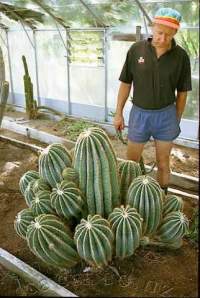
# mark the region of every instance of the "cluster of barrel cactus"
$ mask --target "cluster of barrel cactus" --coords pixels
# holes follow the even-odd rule
[[[157,181],[148,175],[142,175],[139,164],[133,161],[124,160],[118,161],[108,136],[102,129],[92,127],[81,133],[77,140],[72,158],[67,149],[61,144],[51,144],[39,155],[39,171],[27,171],[20,179],[19,186],[28,207],[17,214],[14,224],[17,234],[26,240],[31,251],[45,262],[55,267],[71,267],[77,264],[83,258],[87,264],[100,267],[109,264],[113,257],[123,259],[134,254],[136,249],[141,245],[154,244],[174,248],[181,247],[183,237],[188,231],[188,220],[183,212],[183,202],[180,197],[173,195],[165,196]]]

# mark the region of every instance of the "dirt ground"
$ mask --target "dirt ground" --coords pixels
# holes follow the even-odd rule
[[[6,115],[14,118],[15,119],[22,119],[22,124],[53,134],[57,136],[66,138],[70,140],[75,141],[81,130],[89,126],[93,126],[83,121],[80,120],[74,121],[70,118],[66,119],[62,122],[53,121],[43,115],[35,120],[31,120],[26,123],[23,123],[23,119],[27,120],[26,114],[21,112],[11,111],[6,113]],[[171,170],[177,173],[188,175],[194,177],[199,177],[199,150],[178,145],[174,144],[171,154],[170,163]],[[144,147],[143,156],[145,164],[150,165],[154,164],[155,158],[155,147],[153,141],[149,141]],[[114,149],[118,157],[121,158],[126,159],[126,147],[118,138],[114,136],[110,136]]]
[[[77,295],[83,297],[172,297],[198,297],[197,287],[198,255],[198,248],[191,242],[187,239],[184,240],[184,245],[179,249],[175,251],[152,247],[140,248],[136,251],[135,255],[122,261],[114,259],[110,266],[104,269],[90,270],[84,262],[79,267],[69,270],[58,270],[46,265],[32,254],[29,250],[25,241],[20,238],[15,232],[13,226],[14,218],[19,211],[27,207],[24,199],[19,190],[18,184],[21,176],[30,169],[37,170],[37,156],[28,150],[18,148],[12,145],[0,141],[0,214],[1,222],[0,237],[1,247],[30,265]],[[0,296],[33,296],[39,294],[30,283],[26,283],[0,266]],[[197,204],[197,200],[192,199],[188,199],[183,201],[185,202],[184,212],[190,219]]]

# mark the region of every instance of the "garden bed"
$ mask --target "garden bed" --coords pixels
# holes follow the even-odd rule
[[[1,178],[0,187],[0,200],[1,204],[0,213],[1,222],[0,237],[3,248],[53,280],[77,295],[82,297],[87,296],[94,297],[98,296],[123,297],[197,297],[197,265],[198,251],[196,246],[186,238],[182,247],[176,251],[152,247],[139,248],[133,256],[122,261],[115,259],[110,266],[103,269],[90,270],[84,262],[79,266],[70,270],[58,270],[48,266],[32,254],[28,248],[26,242],[15,233],[13,225],[14,219],[17,213],[21,210],[27,207],[18,187],[20,177],[28,170],[37,170],[38,158],[37,154],[26,149],[22,149],[5,142],[0,142],[0,174]],[[191,219],[194,209],[198,204],[197,200],[183,198],[185,204],[184,209],[184,213]],[[12,294],[21,295],[17,283],[8,282],[8,286],[12,288]],[[1,273],[1,295],[4,296],[8,294],[2,272]],[[4,270],[1,266],[0,270]]]

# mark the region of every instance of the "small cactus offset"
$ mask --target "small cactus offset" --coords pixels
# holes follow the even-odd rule
[[[68,167],[64,169],[62,173],[62,176],[65,181],[72,182],[76,184],[78,187],[79,183],[79,179],[77,171],[73,168]]]
[[[28,185],[28,186],[25,191],[24,196],[27,206],[29,206],[31,209],[31,205],[35,198],[35,192],[33,190],[34,181],[31,181]]]
[[[44,191],[42,190],[50,191],[51,189],[50,185],[42,178],[40,178],[36,180],[35,181],[33,185],[33,189],[34,193],[37,193],[39,191]]]
[[[143,234],[148,236],[155,233],[161,220],[163,203],[162,200],[162,191],[160,186],[156,180],[149,176],[143,175],[145,176],[140,176],[134,179],[132,183],[129,188],[127,198],[127,202],[132,208],[133,206],[144,220],[143,225]]]
[[[28,186],[29,182],[34,181],[40,178],[39,175],[39,173],[35,171],[31,170],[23,174],[24,175],[20,178],[19,185],[20,190],[23,195],[25,194],[25,191]]]
[[[35,221],[28,226],[27,234],[26,236],[28,245],[31,251],[38,257],[48,264],[57,267],[61,267],[65,268],[72,267],[79,261],[79,257],[77,253],[74,241],[71,236],[71,233],[69,229],[57,216],[53,215],[46,214],[42,214],[35,218]]]
[[[24,209],[19,212],[18,213],[14,221],[14,227],[17,234],[24,239],[26,239],[26,235],[28,226],[34,221],[34,215],[31,209],[29,208],[25,209]]]
[[[64,180],[59,184],[57,184],[56,188],[53,188],[53,190],[50,196],[51,198],[51,204],[54,209],[55,209],[57,214],[62,217],[69,219],[73,217],[78,218],[80,218],[82,211],[82,207],[85,202],[84,201],[83,196],[81,192],[73,182],[68,182]]]
[[[65,146],[59,143],[55,143],[48,146],[48,147],[43,150],[39,157],[39,171],[40,175],[46,182],[50,184],[51,187],[56,187],[56,184],[61,182],[63,180],[62,173],[65,167],[70,167],[72,162],[71,157],[68,151],[65,147]]]
[[[143,220],[135,208],[132,208],[128,206],[124,207],[123,205],[120,207],[116,207],[113,211],[109,216],[108,220],[111,224],[112,230],[115,236],[116,257],[120,257],[122,259],[129,256],[133,255],[133,254],[140,243],[140,239],[142,235],[142,222]]]
[[[46,190],[41,190],[43,191],[39,191],[35,194],[34,198],[31,203],[31,208],[35,216],[37,216],[41,214],[55,214],[55,209],[54,211],[51,205],[50,194],[51,194],[50,192]]]
[[[126,202],[126,200],[128,189],[130,185],[136,177],[143,175],[140,167],[139,164],[133,161],[128,160],[124,160],[119,163],[119,172],[121,180],[120,185],[121,202],[125,204]]]
[[[113,234],[108,221],[99,215],[88,215],[87,220],[82,219],[80,224],[76,226],[74,237],[77,249],[80,256],[82,258],[89,264],[93,266],[102,267],[103,265],[107,265],[110,260],[111,262],[112,256],[112,245],[114,238]]]
[[[107,217],[114,208],[120,205],[120,199],[119,176],[116,157],[108,137],[102,129],[92,127],[80,134],[75,145],[74,158],[74,167],[79,175],[80,188],[87,199],[87,205],[89,214],[93,215],[96,214]]]
[[[165,217],[162,221],[160,226],[156,234],[156,239],[157,237],[160,242],[168,243],[166,244],[172,244],[176,242],[182,240],[183,236],[187,234],[189,227],[189,221],[185,214],[179,211],[173,211],[165,216]]]
[[[163,209],[163,217],[164,217],[169,213],[173,211],[183,211],[183,201],[181,197],[174,195],[167,195],[165,199],[164,198]]]

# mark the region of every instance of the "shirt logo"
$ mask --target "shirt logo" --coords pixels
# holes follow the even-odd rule
[[[141,56],[138,60],[139,65],[140,64],[143,64],[144,62],[144,58],[142,57]]]

